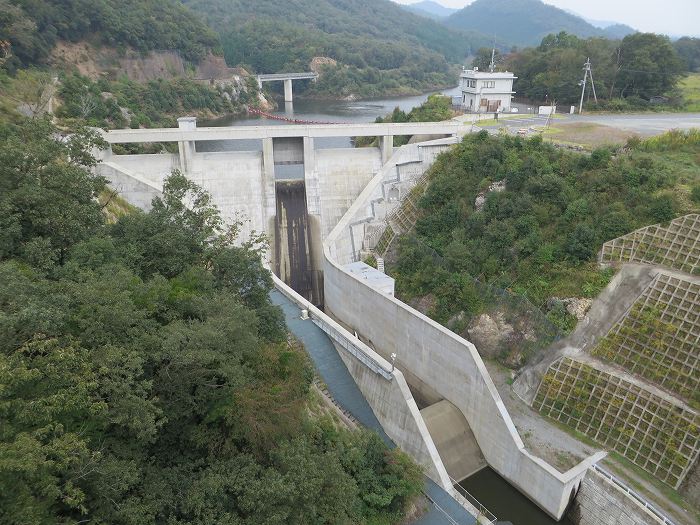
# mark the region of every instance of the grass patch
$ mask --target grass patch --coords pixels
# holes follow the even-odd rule
[[[700,112],[700,73],[692,73],[680,81],[679,86],[685,102],[684,109],[685,111],[694,112]]]
[[[623,144],[631,137],[635,135],[633,132],[617,129],[612,127],[594,123],[584,122],[576,122],[574,123],[560,123],[556,126],[551,126],[543,130],[543,136],[555,142],[586,147],[596,147],[606,145],[612,145]]]
[[[103,212],[106,218],[109,223],[114,223],[121,217],[134,213],[138,209],[130,204],[113,190],[106,187],[100,194],[98,197],[98,201],[102,207]]]

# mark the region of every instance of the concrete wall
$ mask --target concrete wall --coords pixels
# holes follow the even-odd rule
[[[247,239],[253,231],[261,233],[270,233],[272,225],[271,220],[274,216],[274,180],[272,185],[267,184],[265,173],[263,169],[261,152],[223,152],[219,153],[197,153],[193,158],[189,178],[211,194],[213,202],[219,209],[224,220],[229,223],[242,218],[241,239]],[[137,188],[135,180],[144,180],[161,190],[164,180],[176,169],[180,169],[178,156],[169,154],[151,154],[149,155],[114,155],[106,159],[107,167],[104,162],[98,166],[98,172],[103,173],[111,182],[114,174],[107,169],[117,167],[122,174],[130,174],[132,182],[127,182],[128,175],[123,175],[121,179],[115,181],[121,184],[116,188],[128,202],[140,207],[143,199],[133,189]]]
[[[97,174],[106,178],[110,187],[119,193],[119,195],[131,204],[145,211],[150,210],[152,201],[155,197],[162,197],[162,184],[157,184],[128,170],[117,164],[109,162],[98,164],[95,170]]]
[[[592,457],[563,474],[547,463],[527,451],[474,345],[465,340],[393,297],[382,295],[346,271],[341,266],[358,258],[356,238],[363,235],[365,225],[372,221],[373,202],[381,192],[383,178],[395,176],[395,164],[416,157],[415,146],[405,146],[397,151],[391,161],[363,192],[324,243],[324,281],[326,309],[367,339],[380,355],[386,357],[394,351],[398,354],[398,366],[419,378],[462,411],[489,465],[512,484],[557,520],[561,517],[590,465],[605,454]]]
[[[273,274],[275,287],[302,308],[307,309],[312,320],[328,334],[340,356],[386,433],[396,445],[413,457],[424,468],[427,475],[441,486],[451,492],[453,488],[448,475],[402,373],[343,327],[293,290]]]
[[[321,220],[321,236],[325,239],[367,185],[381,168],[381,158],[378,148],[360,148],[355,150],[339,149],[317,150],[315,153],[318,178],[319,195],[317,207]],[[307,196],[310,194],[307,185]]]
[[[662,520],[645,508],[636,500],[628,496],[622,488],[599,473],[591,469],[581,485],[579,493],[574,504],[567,514],[575,525],[642,525],[663,524]]]

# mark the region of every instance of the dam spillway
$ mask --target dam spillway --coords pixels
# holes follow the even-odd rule
[[[277,275],[294,290],[316,306],[322,306],[322,285],[320,269],[314,267],[314,251],[321,248],[314,245],[307,207],[305,182],[301,180],[284,180],[276,182],[276,200],[277,210],[275,223],[274,264],[274,270]]]

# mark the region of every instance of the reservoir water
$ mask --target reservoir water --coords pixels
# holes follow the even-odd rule
[[[374,122],[377,117],[383,117],[390,113],[397,107],[407,112],[423,103],[431,93],[424,95],[352,101],[298,100],[291,104],[279,103],[279,110],[268,112],[274,115],[294,119],[321,122],[343,123]],[[261,116],[241,115],[233,115],[214,120],[203,121],[198,125],[215,127],[236,126],[285,125],[286,122],[266,118]],[[197,144],[197,151],[258,151],[262,149],[261,141],[251,140],[249,141],[215,141]],[[330,138],[316,139],[315,148],[339,148],[352,146],[350,138]],[[460,95],[459,86],[436,92],[451,96]]]

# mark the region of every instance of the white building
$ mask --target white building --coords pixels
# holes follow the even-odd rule
[[[514,94],[513,83],[516,78],[512,72],[497,72],[479,71],[477,67],[469,70],[464,69],[460,77],[460,82],[462,94],[462,107],[469,112],[482,113],[509,112],[511,107],[511,101]]]

